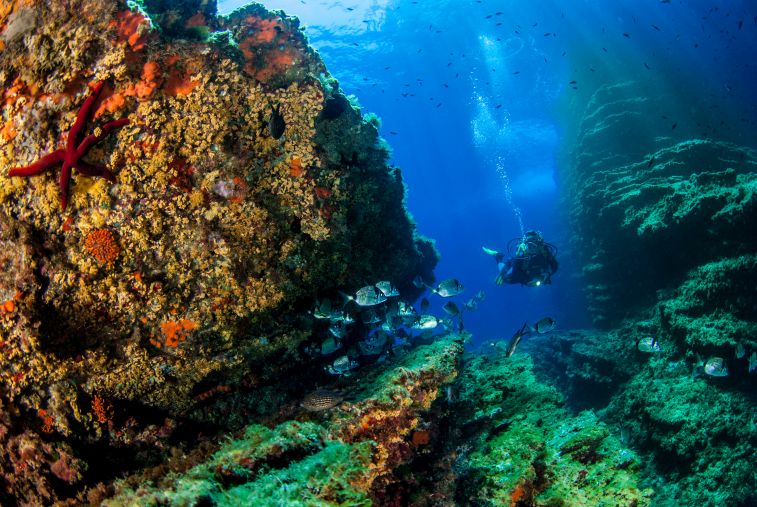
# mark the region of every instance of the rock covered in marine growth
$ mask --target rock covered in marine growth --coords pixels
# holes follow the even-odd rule
[[[258,424],[248,426],[241,437],[224,444],[214,453],[195,465],[172,470],[166,468],[135,475],[114,484],[116,495],[103,502],[106,506],[167,504],[176,505],[195,505],[203,502],[213,505],[269,505],[272,498],[287,505],[389,505],[400,489],[413,487],[405,466],[423,453],[433,439],[443,439],[429,410],[437,398],[443,400],[443,386],[456,378],[464,336],[449,334],[437,338],[432,344],[418,347],[389,364],[374,365],[361,370],[360,384],[346,386],[339,403],[334,403],[334,391],[319,390],[306,395],[289,419],[269,428]]]
[[[437,256],[431,243],[417,237],[403,206],[404,186],[398,169],[387,166],[388,152],[376,129],[343,95],[299,30],[297,21],[253,4],[226,17],[215,16],[214,2],[144,2],[147,15],[124,2],[1,0],[0,9],[0,84],[3,92],[0,165],[0,409],[14,414],[3,439],[29,432],[44,433],[45,442],[71,442],[73,460],[87,458],[75,448],[83,442],[103,461],[87,472],[62,474],[67,496],[89,480],[105,480],[120,472],[118,461],[136,468],[140,448],[154,458],[164,451],[181,415],[226,425],[231,415],[206,406],[211,399],[248,392],[248,406],[269,407],[282,395],[272,385],[303,360],[296,347],[310,336],[312,321],[305,314],[318,292],[356,289],[367,280],[392,280],[408,299],[417,291],[410,282],[419,272],[430,279]],[[45,457],[22,474],[12,456],[0,463],[0,499],[54,501],[59,491],[37,486],[57,473]],[[70,174],[56,157],[67,149],[78,158]],[[16,170],[38,163],[36,176]]]
[[[673,287],[685,279],[688,271],[708,262],[757,252],[757,236],[748,233],[757,217],[757,152],[751,149],[709,139],[680,138],[681,129],[672,132],[667,124],[662,128],[645,126],[659,116],[663,99],[643,95],[638,83],[624,83],[599,89],[588,105],[581,121],[578,137],[565,177],[574,240],[587,284],[590,310],[597,325],[609,326],[655,302],[657,290]]]
[[[567,333],[539,351],[540,369],[571,395],[571,405],[601,409],[603,417],[621,431],[649,465],[644,471],[646,479],[655,482],[654,504],[664,507],[682,505],[751,505],[754,501],[754,461],[757,456],[753,393],[757,378],[752,370],[757,361],[754,310],[757,306],[757,236],[751,232],[757,216],[757,152],[747,147],[701,137],[694,126],[657,120],[676,100],[644,89],[639,83],[623,83],[599,89],[586,108],[571,163],[565,175],[577,253],[581,256],[594,322],[610,329],[606,332]],[[721,135],[710,128],[707,135]]]
[[[456,445],[465,450],[457,459],[454,469],[458,474],[454,505],[529,506],[563,506],[612,505],[630,507],[650,505],[651,490],[642,488],[640,476],[641,462],[637,455],[620,442],[591,410],[573,416],[563,406],[563,397],[553,388],[537,380],[533,372],[533,360],[526,354],[517,354],[509,357],[500,349],[488,355],[480,355],[469,359],[454,385],[459,395],[450,418],[464,439]]]

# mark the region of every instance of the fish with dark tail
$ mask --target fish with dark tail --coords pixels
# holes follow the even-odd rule
[[[527,323],[529,322],[524,322],[523,326],[514,334],[510,341],[507,351],[506,356],[509,357],[514,353],[519,343],[524,336],[535,333],[538,334],[545,334],[553,330],[556,326],[556,321],[550,317],[544,317],[538,321],[532,326]]]
[[[282,137],[285,131],[286,125],[285,121],[283,117],[280,112],[280,106],[278,105],[272,108],[271,113],[268,120],[268,130],[271,137],[277,140]]]
[[[509,343],[506,354],[506,357],[509,357],[513,355],[518,345],[523,337],[531,333],[531,328],[526,321],[521,328],[513,335]]]

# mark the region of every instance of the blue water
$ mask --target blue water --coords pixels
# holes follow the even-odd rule
[[[588,326],[579,273],[573,269],[566,206],[561,200],[561,165],[574,137],[577,118],[598,85],[633,79],[649,82],[662,92],[673,90],[680,99],[677,109],[705,122],[688,126],[696,136],[712,136],[748,145],[755,145],[757,63],[757,6],[754,2],[734,1],[572,0],[568,1],[356,0],[341,2],[306,0],[270,0],[263,5],[299,17],[311,42],[346,93],[356,95],[365,112],[374,112],[382,119],[382,134],[393,147],[392,163],[401,167],[408,188],[407,205],[423,234],[435,239],[442,257],[436,271],[438,280],[456,276],[467,286],[462,302],[482,288],[488,297],[475,314],[466,315],[465,324],[478,341],[509,337],[525,320],[533,321],[548,314],[563,328]],[[497,272],[492,258],[482,253],[481,246],[504,249],[508,240],[520,235],[522,227],[542,230],[547,240],[558,247],[561,266],[551,285],[532,288],[493,285]],[[245,3],[241,0],[220,0],[218,9],[224,14]]]

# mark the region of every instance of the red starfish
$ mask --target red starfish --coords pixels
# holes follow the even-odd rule
[[[39,174],[62,162],[62,168],[59,182],[61,190],[61,203],[63,211],[67,208],[69,187],[71,176],[71,171],[74,167],[83,175],[93,177],[98,176],[115,183],[115,175],[103,165],[88,163],[82,159],[92,147],[104,139],[111,132],[128,124],[130,119],[113,120],[102,125],[100,135],[89,135],[79,142],[82,136],[82,132],[90,116],[92,108],[104,86],[104,82],[98,82],[94,87],[91,93],[85,100],[80,109],[75,122],[69,131],[66,146],[42,157],[36,162],[28,166],[12,168],[7,175],[27,177]]]

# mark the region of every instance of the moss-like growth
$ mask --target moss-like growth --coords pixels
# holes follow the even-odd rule
[[[567,506],[600,505],[638,506],[649,504],[650,491],[641,489],[639,483],[639,461],[635,454],[621,444],[592,412],[584,412],[578,416],[572,416],[562,407],[562,398],[554,389],[535,380],[531,358],[521,355],[507,358],[502,355],[475,357],[468,362],[457,383],[460,388],[460,406],[456,409],[463,432],[471,435],[469,454],[460,458],[457,465],[460,481],[456,497],[459,505],[500,505]]]

